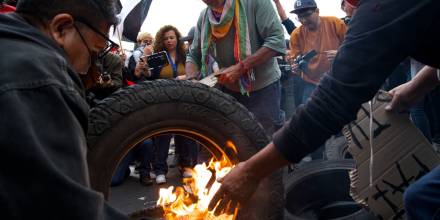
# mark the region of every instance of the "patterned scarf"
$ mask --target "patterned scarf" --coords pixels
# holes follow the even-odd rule
[[[244,6],[240,0],[226,0],[221,16],[218,22],[210,8],[205,11],[204,18],[202,21],[201,34],[201,43],[202,65],[201,70],[202,76],[206,76],[210,50],[216,48],[215,44],[216,40],[225,37],[233,25],[235,29],[234,44],[234,58],[237,63],[244,60],[247,57],[251,55],[251,50],[248,25],[247,24],[247,19]],[[255,79],[252,68],[241,76],[239,81],[240,87],[240,92],[243,94],[249,94],[252,89],[252,83]]]

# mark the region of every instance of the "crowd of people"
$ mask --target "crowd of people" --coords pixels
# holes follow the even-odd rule
[[[90,188],[86,158],[86,133],[88,108],[117,90],[147,80],[167,79],[186,80],[200,79],[216,72],[218,79],[217,88],[242,103],[255,117],[272,139],[268,146],[248,160],[240,163],[222,180],[222,185],[209,206],[217,212],[236,202],[245,203],[263,178],[278,168],[289,164],[325,158],[324,143],[332,135],[340,135],[341,127],[353,120],[362,103],[372,98],[379,89],[388,90],[394,97],[387,109],[393,111],[409,110],[411,119],[438,152],[440,149],[440,88],[439,60],[436,56],[440,3],[433,0],[384,0],[342,0],[340,7],[347,15],[342,18],[320,15],[319,5],[313,0],[296,0],[293,5],[283,6],[279,0],[202,0],[207,5],[187,35],[183,36],[175,26],[166,24],[155,34],[139,32],[135,48],[128,54],[107,37],[110,26],[116,25],[119,9],[115,1],[93,0],[20,0],[1,2],[0,10],[0,45],[2,49],[0,67],[3,73],[0,79],[1,144],[4,157],[1,161],[0,207],[7,219],[21,219],[38,216],[51,219],[126,219],[124,215],[106,204],[102,196]],[[196,141],[177,135],[163,135],[153,137],[138,144],[122,159],[112,179],[112,186],[121,185],[131,172],[130,165],[139,173],[139,182],[145,186],[167,183],[168,161],[169,148],[174,144],[177,162],[182,178],[191,177],[190,169],[198,163],[200,147]],[[435,219],[440,217],[439,166],[407,189],[405,196],[405,208],[409,219]],[[285,6],[297,19],[297,25],[286,15]],[[150,62],[152,57],[161,58],[162,62]],[[9,164],[18,162],[18,166],[10,168]],[[285,40],[285,31],[291,36]],[[41,195],[54,195],[49,199]]]

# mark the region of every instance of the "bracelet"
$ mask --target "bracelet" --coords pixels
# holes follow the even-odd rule
[[[239,61],[240,67],[243,71],[242,70],[242,75],[244,73],[248,73],[250,68],[242,61],[241,60]]]

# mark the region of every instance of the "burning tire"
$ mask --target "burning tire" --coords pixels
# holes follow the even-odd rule
[[[88,148],[88,159],[91,184],[94,189],[101,192],[108,198],[111,178],[119,162],[129,150],[142,141],[156,135],[171,133],[182,135],[197,141],[207,149],[212,155],[218,159],[224,155],[231,161],[235,163],[246,160],[267,144],[269,140],[263,129],[248,110],[231,97],[215,89],[197,83],[169,80],[159,80],[152,82],[144,82],[121,90],[104,100],[91,110],[89,118]],[[238,215],[240,219],[283,219],[284,190],[281,172],[276,172],[262,182],[248,205],[242,208]],[[237,147],[237,151],[227,147],[227,141],[232,141]]]
[[[328,161],[313,161],[302,165],[292,173],[290,174],[286,181],[286,220],[317,219],[350,220],[373,220],[375,217],[352,200],[349,194],[350,184],[350,180],[347,172],[355,167],[355,162],[352,160],[330,160]]]

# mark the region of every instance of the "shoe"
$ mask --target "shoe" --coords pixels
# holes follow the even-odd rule
[[[153,184],[153,179],[152,179],[147,175],[141,175],[139,179],[141,185],[145,186],[149,186]]]
[[[185,178],[192,178],[192,170],[189,168],[183,168],[182,177]]]
[[[161,175],[157,175],[156,179],[156,183],[159,185],[167,183],[166,182],[166,178],[164,174],[159,174]]]
[[[154,172],[150,172],[149,174],[151,179],[156,179],[156,174]]]

